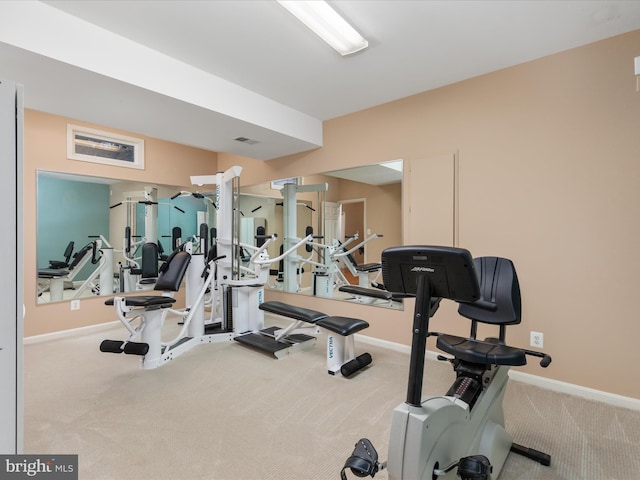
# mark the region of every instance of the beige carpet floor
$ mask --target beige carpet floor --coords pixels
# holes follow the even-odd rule
[[[78,454],[80,480],[178,479],[189,480],[319,480],[338,479],[340,470],[358,438],[369,437],[377,448],[381,459],[386,459],[392,409],[405,399],[409,355],[375,346],[357,344],[358,351],[370,351],[374,360],[372,366],[351,379],[329,376],[324,367],[325,344],[322,335],[313,349],[279,361],[234,342],[200,346],[156,370],[142,371],[138,357],[99,353],[98,346],[103,338],[125,338],[123,326],[115,325],[108,330],[25,345],[25,453]],[[610,406],[510,381],[504,404],[507,427],[517,442],[552,455],[552,466],[545,467],[511,453],[499,479],[504,480],[595,480],[640,478],[640,412]],[[424,394],[435,395],[444,393],[454,378],[449,364],[427,360]],[[386,480],[386,471],[375,476]]]

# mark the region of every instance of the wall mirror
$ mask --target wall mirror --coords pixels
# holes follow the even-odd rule
[[[204,223],[215,224],[215,210],[207,199],[191,195],[188,188],[176,186],[151,184],[46,171],[37,171],[37,304],[99,296],[99,288],[108,289],[113,285],[113,291],[130,291],[131,286],[118,290],[120,281],[119,266],[127,263],[125,254],[138,262],[140,258],[139,251],[145,240],[155,240],[159,248],[158,255],[170,253],[178,231],[182,242],[199,234],[198,225]],[[100,260],[108,260],[109,268],[100,267],[106,262]],[[111,259],[102,256],[114,255]]]
[[[311,233],[314,237],[312,247],[303,246],[287,257],[271,265],[268,288],[287,292],[398,309],[402,309],[402,300],[388,295],[383,289],[380,263],[381,253],[385,248],[402,244],[402,159],[377,164],[323,173],[302,178],[282,179],[259,185],[241,186],[241,204],[243,229],[243,242],[254,245],[256,233],[277,234],[279,238],[269,249],[269,258],[275,258],[298,240]]]
[[[269,257],[274,259],[302,238],[313,234],[313,246],[301,246],[291,255],[271,265],[267,288],[391,308],[402,308],[401,300],[373,297],[340,290],[343,285],[373,289],[382,282],[379,265],[382,249],[402,244],[401,204],[402,192],[402,160],[249,186],[241,185],[239,225],[240,242],[256,246],[256,234],[277,234],[279,239],[268,248]],[[190,194],[191,188],[172,185],[160,185],[47,171],[37,172],[37,304],[98,296],[101,284],[116,291],[133,291],[133,286],[123,286],[119,267],[127,264],[127,258],[139,259],[139,250],[144,239],[156,239],[162,253],[170,253],[176,240],[175,228],[179,228],[179,242],[200,236],[199,225],[205,223],[215,227],[215,210],[209,197]],[[113,267],[100,270],[100,258],[106,251],[114,256],[108,263]],[[84,262],[69,270],[80,251]],[[101,247],[112,247],[94,250],[96,243]]]

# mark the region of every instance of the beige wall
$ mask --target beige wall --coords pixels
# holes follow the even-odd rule
[[[523,294],[523,324],[509,329],[508,342],[526,347],[530,329],[545,333],[545,349],[555,360],[545,371],[534,361],[522,371],[640,399],[640,387],[626,367],[637,364],[640,330],[634,297],[640,258],[634,247],[640,235],[640,95],[635,89],[633,58],[639,54],[640,31],[634,32],[325,122],[323,147],[311,152],[262,162],[225,154],[215,154],[147,138],[147,168],[144,172],[68,161],[64,150],[67,119],[29,111],[25,115],[25,271],[35,271],[35,171],[39,168],[188,186],[188,175],[212,173],[236,165],[244,166],[241,182],[246,185],[292,176],[300,176],[401,158],[406,159],[402,223],[405,244],[451,243],[457,234],[459,244],[477,255],[497,255],[512,258],[518,270]],[[377,338],[409,344],[413,302],[402,312],[269,291],[267,299],[278,299],[335,314],[364,318],[372,324],[366,333]],[[112,312],[103,308],[101,299],[83,300],[80,311],[70,312],[68,304],[38,306],[28,302],[25,332],[30,335],[113,320]],[[432,323],[435,329],[464,333],[467,328],[451,306],[444,306]],[[25,299],[35,298],[35,277],[26,276]],[[457,167],[457,192],[448,182]]]
[[[526,347],[530,329],[545,333],[545,349],[555,359],[549,369],[541,369],[533,359],[522,371],[640,399],[640,383],[631,380],[638,357],[637,341],[640,331],[635,298],[640,261],[636,248],[640,232],[640,93],[636,93],[633,60],[640,52],[640,30],[326,122],[322,149],[261,163],[227,154],[218,154],[221,169],[234,164],[246,165],[242,183],[256,183],[277,178],[302,175],[400,158],[404,158],[409,170],[426,171],[441,164],[441,159],[458,155],[457,223],[441,217],[452,210],[451,189],[443,189],[441,202],[432,201],[441,186],[405,173],[403,221],[404,242],[426,244],[449,237],[449,229],[457,233],[460,244],[476,256],[497,255],[512,258],[518,270],[523,294],[523,322],[508,332],[508,342]],[[366,318],[371,324],[368,335],[409,344],[412,302],[403,313],[313,298],[270,292],[267,296],[331,313]],[[449,306],[432,321],[436,329],[463,332],[463,323]],[[438,224],[432,235],[411,226]]]
[[[61,117],[30,110],[25,110],[24,197],[24,260],[25,276],[24,295],[26,311],[25,322],[25,336],[47,333],[117,320],[112,309],[105,306],[103,298],[82,299],[80,310],[71,311],[69,302],[43,305],[36,305],[36,171],[40,169],[144,182],[148,184],[190,186],[189,175],[210,174],[217,172],[217,154],[131,133],[96,126]],[[145,139],[145,169],[141,170],[68,160],[66,156],[66,131],[68,122]]]

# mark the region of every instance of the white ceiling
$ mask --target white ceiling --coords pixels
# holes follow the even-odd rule
[[[223,151],[264,160],[321,147],[323,121],[640,28],[640,1],[525,1],[430,1],[341,0],[329,2],[370,41],[367,50],[342,58],[274,1],[203,1],[5,1],[0,1],[0,78],[24,83],[26,107],[215,151]],[[252,145],[233,140],[239,136],[258,141]]]

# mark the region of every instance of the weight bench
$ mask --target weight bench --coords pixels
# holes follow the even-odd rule
[[[316,338],[307,333],[320,333],[319,327],[328,331],[327,346],[327,363],[328,373],[334,375],[338,372],[347,377],[371,363],[371,357],[368,353],[355,357],[354,339],[353,334],[370,326],[367,322],[362,320],[337,316],[331,317],[321,312],[276,301],[268,301],[260,304],[259,308],[266,312],[295,320],[290,326],[283,329],[276,327],[271,327],[263,330],[259,333],[251,333],[233,338],[236,341],[273,354],[277,358],[282,358],[286,355],[304,349],[310,348],[315,344]]]
[[[263,329],[258,332],[251,332],[235,337],[234,340],[246,345],[271,354],[279,359],[296,352],[308,349],[314,346],[317,338],[312,335],[320,333],[320,329],[314,325],[319,320],[326,317],[324,313],[275,301],[268,301],[259,305],[260,310],[291,319],[296,321],[285,328],[275,326]]]
[[[353,334],[369,327],[368,322],[359,319],[337,316],[329,316],[324,313],[275,301],[261,303],[259,308],[268,312],[297,320],[293,325],[283,330],[287,336],[291,331],[295,332],[303,323],[310,323],[317,327],[321,327],[328,331],[327,344],[327,369],[329,374],[334,375],[339,371],[343,376],[348,377],[371,363],[372,359],[370,354],[365,353],[355,358],[355,346]]]
[[[283,329],[275,327],[273,332],[276,340],[279,340],[291,334],[305,333],[310,329],[309,325],[314,325],[320,320],[328,316],[324,313],[313,310],[295,306],[276,301],[269,301],[261,303],[259,308],[264,311],[296,320],[296,322]],[[317,329],[311,327],[311,330],[318,334]]]

